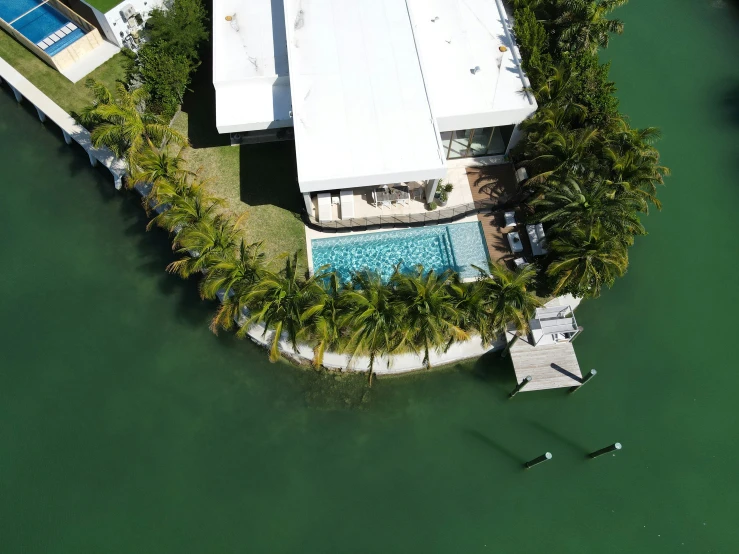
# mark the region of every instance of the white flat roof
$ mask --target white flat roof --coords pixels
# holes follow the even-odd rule
[[[406,0],[284,0],[297,163],[300,188],[303,192],[439,178],[446,173],[439,133],[431,108],[419,60]]]
[[[216,93],[216,125],[220,133],[247,131],[292,126],[290,115],[291,103],[288,62],[285,39],[283,0],[216,0],[213,4],[213,80]],[[227,21],[225,16],[232,16],[232,21]]]
[[[427,86],[430,93],[433,110],[441,131],[458,130],[519,123],[535,111],[537,106],[532,95],[521,94],[524,87],[524,74],[514,55],[514,45],[508,30],[510,23],[500,0],[407,0],[411,13]],[[506,46],[507,52],[501,52],[499,46]],[[477,66],[479,71],[472,73]]]

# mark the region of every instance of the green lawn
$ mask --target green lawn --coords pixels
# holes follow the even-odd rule
[[[294,151],[291,143],[276,143],[238,147],[228,146],[197,147],[197,137],[189,136],[196,147],[187,150],[185,155],[192,169],[200,169],[202,176],[206,178],[206,188],[212,195],[225,200],[227,211],[237,218],[246,214],[242,221],[247,239],[251,242],[264,241],[264,250],[268,258],[273,260],[272,267],[277,268],[284,264],[283,254],[298,252],[301,271],[307,269],[307,259],[304,226],[298,215],[300,197],[294,174]],[[193,135],[193,129],[189,127],[188,113],[180,112],[174,118],[173,127],[187,135]]]
[[[48,66],[34,55],[7,33],[0,31],[0,56],[66,111],[78,111],[91,101],[91,97],[84,85],[85,79],[75,84],[71,82],[54,69]],[[124,78],[123,64],[124,58],[123,54],[118,54],[91,73],[90,77],[100,81],[110,88],[114,87],[116,80]]]
[[[94,7],[100,11],[100,12],[105,13],[109,11],[123,1],[119,0],[85,0],[86,3]]]

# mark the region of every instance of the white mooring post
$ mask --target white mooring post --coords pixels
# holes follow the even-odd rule
[[[42,123],[44,123],[46,119],[46,114],[45,114],[37,107],[35,107],[39,118]]]
[[[65,143],[69,145],[72,143],[72,139],[71,137],[66,131],[62,130],[62,132],[64,139]]]

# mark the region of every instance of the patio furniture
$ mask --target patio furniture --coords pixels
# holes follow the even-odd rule
[[[523,257],[514,259],[514,263],[516,268],[520,268],[529,265],[529,264]]]
[[[353,190],[340,190],[341,214],[341,219],[350,219],[355,217],[354,206],[354,195]]]
[[[527,171],[525,167],[520,167],[515,173],[516,179],[519,184],[528,179],[528,176]]]
[[[331,200],[331,193],[318,193],[317,197],[318,211],[318,218],[319,222],[329,221],[333,221],[333,212]]]
[[[533,256],[539,256],[545,255],[549,252],[546,247],[546,238],[543,229],[543,225],[540,223],[535,225],[531,224],[526,226],[527,233],[531,244]]]
[[[379,190],[373,191],[373,198],[376,198],[376,201],[388,206],[392,203],[397,202],[405,204],[410,198],[410,194],[407,187],[404,186],[405,190],[398,188],[389,189],[388,191]]]
[[[518,253],[523,251],[523,245],[520,238],[519,233],[515,231],[507,234],[507,238],[511,249],[513,253]]]
[[[516,224],[515,212],[511,211],[508,211],[504,213],[505,224],[504,226],[505,228],[509,227],[517,225]]]

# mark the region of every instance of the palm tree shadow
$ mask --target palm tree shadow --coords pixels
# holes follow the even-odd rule
[[[499,454],[513,462],[513,465],[520,467],[524,462],[522,458],[514,452],[508,449],[504,446],[498,443],[486,435],[474,429],[465,429],[464,434],[493,449]]]

